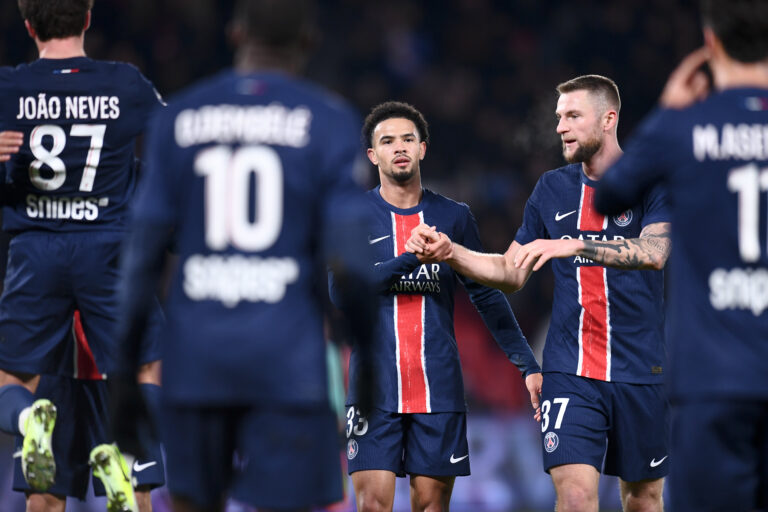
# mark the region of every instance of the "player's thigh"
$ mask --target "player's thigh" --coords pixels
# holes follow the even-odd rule
[[[591,464],[565,464],[550,468],[549,472],[553,482],[559,506],[566,510],[597,510],[598,502],[598,488],[600,472]]]
[[[69,252],[67,238],[59,235],[46,235],[26,232],[11,239],[8,255],[8,263],[3,292],[0,301],[0,368],[14,372],[34,374],[45,373],[56,373],[64,351],[63,344],[68,337],[74,307],[67,282],[66,261]]]
[[[563,373],[545,373],[543,380],[540,424],[543,446],[543,468],[548,472],[555,466],[570,464],[585,464],[593,466],[597,471],[601,470],[606,447],[606,441],[609,428],[608,412],[608,398],[601,386],[603,382]]]
[[[385,511],[393,509],[396,481],[396,476],[394,472],[383,470],[363,470],[352,473],[351,476],[356,502],[357,509],[360,511]]]
[[[341,457],[336,418],[329,406],[309,408],[284,408],[278,409],[252,408],[242,418],[237,427],[237,451],[239,462],[232,488],[232,497],[240,501],[262,509],[297,509],[325,505],[341,500],[343,496],[342,485]]]
[[[404,442],[406,437],[405,426],[405,415],[373,408],[365,415],[361,415],[360,411],[354,406],[348,406],[346,416],[345,434],[347,439],[346,454],[348,461],[348,472],[353,475],[358,471],[377,470],[389,471],[399,476],[404,476],[403,460]]]
[[[612,402],[610,422],[612,426],[608,435],[608,447],[605,460],[604,473],[617,476],[627,482],[661,479],[668,474],[671,463],[669,455],[669,406],[663,384],[643,385],[620,383],[605,384],[612,392]]]
[[[415,414],[408,415],[404,465],[406,473],[413,475],[442,476],[452,477],[459,476],[465,476],[470,474],[470,461],[469,450],[466,433],[466,412],[443,412],[441,413]]]
[[[765,496],[767,481],[768,440],[765,435],[768,430],[768,401],[749,401],[730,398],[719,400],[686,401],[673,406],[672,443],[674,459],[669,478],[671,508],[677,512],[701,512],[726,510],[736,512],[756,509]]]
[[[233,457],[235,452],[237,427],[239,419],[244,413],[244,409],[240,407],[224,408],[198,407],[165,403],[162,410],[161,425],[161,438],[165,446],[168,487],[171,494],[180,500],[202,508],[208,507],[213,508],[219,504],[232,479],[233,473]]]
[[[411,507],[412,511],[430,510],[431,511],[447,511],[449,508],[450,501],[455,480],[455,476],[439,476],[411,475],[410,480],[410,493]]]

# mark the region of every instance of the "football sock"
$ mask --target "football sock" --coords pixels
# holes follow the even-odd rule
[[[25,419],[21,417],[24,410],[32,405],[34,401],[34,395],[24,386],[13,384],[0,387],[0,431],[13,435],[22,435],[23,426],[20,420]],[[24,416],[28,415],[28,410]]]

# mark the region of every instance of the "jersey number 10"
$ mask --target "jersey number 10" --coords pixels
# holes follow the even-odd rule
[[[729,190],[738,194],[738,244],[741,257],[744,262],[751,263],[758,261],[761,254],[759,230],[760,221],[760,196],[761,192],[768,190],[768,168],[758,169],[756,164],[750,164],[733,169],[729,172],[727,185]]]
[[[267,146],[248,146],[235,149],[221,144],[201,151],[195,159],[195,172],[205,178],[205,236],[208,247],[213,250],[224,250],[229,245],[244,251],[262,251],[272,246],[280,234],[283,218],[283,168],[281,160],[275,150]],[[252,210],[250,203],[250,186],[252,174],[255,178],[253,188],[255,203]]]

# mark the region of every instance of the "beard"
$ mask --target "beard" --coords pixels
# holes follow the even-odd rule
[[[415,175],[417,171],[417,166],[413,166],[408,169],[400,170],[394,167],[392,168],[391,173],[392,178],[397,182],[401,184],[405,183],[412,179]]]
[[[602,142],[600,138],[596,137],[579,143],[578,148],[570,156],[566,154],[565,144],[563,142],[563,156],[568,163],[581,163],[589,160],[602,148]]]

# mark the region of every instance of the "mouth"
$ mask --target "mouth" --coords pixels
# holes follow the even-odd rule
[[[394,159],[393,163],[394,165],[402,168],[405,167],[410,164],[410,159],[406,157],[399,157],[395,159]]]

